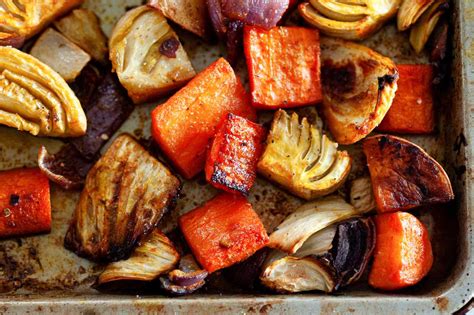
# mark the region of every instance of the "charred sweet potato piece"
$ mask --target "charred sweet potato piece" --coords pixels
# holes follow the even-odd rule
[[[261,154],[265,131],[263,127],[244,118],[229,113],[221,125],[213,141],[207,157],[205,169],[206,177],[207,181],[212,184],[216,188],[231,192],[239,192],[247,195],[256,178],[256,170],[258,159]]]
[[[378,135],[364,140],[363,149],[367,159],[378,212],[403,211],[427,204],[445,202],[454,198],[453,192],[449,178],[441,165],[437,162],[418,146],[404,139],[387,135]]]
[[[432,94],[433,67],[430,65],[396,65],[399,72],[398,90],[391,107],[378,128],[379,131],[388,132],[421,134],[433,132],[434,126],[433,93]]]
[[[245,197],[226,193],[222,193],[202,206],[191,211],[185,214],[179,218],[179,225],[187,242],[199,264],[209,272],[213,272],[220,269],[230,266],[246,259],[265,246],[269,241],[268,236],[262,223],[250,204]]]
[[[272,109],[288,107],[294,107],[315,104],[322,101],[322,96],[320,76],[320,58],[319,35],[317,30],[298,27],[278,27],[268,30],[256,27],[247,26],[244,30],[244,47],[249,73],[252,102],[255,107],[266,109]]]
[[[373,264],[369,277],[369,284],[375,288],[386,290],[395,290],[416,284],[428,273],[431,268],[433,261],[432,249],[427,229],[416,217],[408,213],[400,212],[395,213],[388,213],[375,216],[376,234],[376,241]]]
[[[51,217],[50,188],[48,178],[37,168],[29,169],[16,169],[0,172],[0,238],[12,236],[16,236],[46,232],[49,232],[51,228]]]
[[[233,113],[252,120],[256,118],[255,110],[250,106],[247,93],[228,62],[221,58],[199,74],[183,88],[174,95],[165,103],[156,107],[152,114],[152,133],[154,138],[166,155],[185,178],[190,179],[205,168],[206,150],[210,139],[214,136],[219,125],[228,113]]]

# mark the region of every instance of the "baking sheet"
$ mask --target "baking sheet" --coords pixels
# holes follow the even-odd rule
[[[101,293],[90,287],[103,267],[89,262],[62,248],[63,239],[79,193],[64,191],[53,185],[52,190],[53,226],[51,234],[0,241],[0,302],[0,311],[35,310],[40,305],[42,311],[53,310],[67,312],[65,305],[69,304],[83,310],[81,305],[94,306],[90,310],[112,313],[147,308],[152,310],[161,305],[163,311],[206,311],[210,307],[221,307],[222,312],[231,312],[239,309],[249,311],[323,311],[346,309],[357,299],[361,304],[352,309],[389,310],[401,310],[399,303],[403,301],[405,309],[416,309],[423,302],[426,307],[432,303],[435,311],[442,312],[457,309],[473,295],[465,289],[472,286],[472,276],[462,265],[471,264],[472,233],[466,235],[468,226],[472,227],[472,218],[469,212],[472,194],[472,186],[466,187],[472,179],[472,162],[464,160],[466,156],[472,156],[472,146],[466,149],[461,144],[459,153],[453,151],[462,131],[468,143],[472,143],[472,133],[467,129],[472,120],[472,95],[468,87],[474,79],[472,67],[474,56],[474,45],[466,28],[474,19],[474,7],[471,1],[461,1],[454,9],[456,13],[454,24],[463,26],[455,31],[458,37],[454,39],[455,57],[453,71],[453,86],[443,87],[440,98],[438,131],[432,136],[405,137],[419,144],[446,167],[458,194],[457,202],[421,212],[420,217],[427,224],[432,235],[435,263],[429,275],[420,285],[397,294],[383,294],[372,291],[363,282],[335,296],[313,293],[301,295],[273,295],[265,297],[230,295],[200,294],[178,299],[155,296],[159,292],[113,295]],[[37,151],[42,143],[51,152],[56,152],[62,143],[56,140],[35,137],[0,126],[0,169],[36,165]],[[259,178],[249,198],[269,232],[302,202]],[[365,43],[399,63],[427,63],[426,55],[415,55],[408,45],[407,34],[397,32],[395,26],[391,23]],[[162,228],[166,231],[170,229],[178,216],[211,198],[217,192],[206,184],[202,176],[193,181],[184,183],[183,195],[174,211],[163,220]],[[175,27],[196,70],[200,71],[224,53],[223,47],[209,45]],[[85,6],[97,13],[101,18],[104,30],[108,35],[117,19],[126,9],[142,3],[137,0],[87,0]],[[147,105],[139,105],[119,132],[129,132],[138,137],[148,137],[150,133],[150,112],[159,102]],[[364,159],[359,145],[349,148],[356,164],[350,177],[358,176],[364,172]],[[436,300],[452,285],[462,285],[455,298]],[[238,65],[238,71],[246,83],[245,61]],[[456,172],[461,165],[468,167],[466,173],[458,176]],[[368,302],[367,297],[375,297],[380,306]],[[460,79],[463,72],[472,81]],[[384,303],[390,303],[391,309],[383,309]],[[270,115],[263,115],[265,120]],[[463,43],[464,51],[459,44]]]

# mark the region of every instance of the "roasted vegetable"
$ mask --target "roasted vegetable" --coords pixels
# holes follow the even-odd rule
[[[177,36],[168,24],[165,17],[156,9],[146,6],[140,6],[126,13],[115,26],[109,41],[110,53],[113,69],[117,73],[121,83],[127,90],[134,103],[140,103],[156,99],[183,85],[194,76],[195,72],[189,59]]]
[[[397,88],[398,72],[394,63],[389,59],[364,46],[339,39],[323,38],[321,42],[323,101],[322,112],[332,134],[339,144],[351,144],[356,142],[368,135],[382,120],[392,104]]]
[[[300,207],[293,213],[288,216],[276,229],[270,236],[270,241],[267,247],[275,248],[290,254],[295,254],[312,235],[334,223],[339,222],[348,218],[356,216],[359,214],[355,208],[346,202],[339,196],[330,196],[325,198],[305,204]]]
[[[397,65],[400,77],[398,81],[398,89],[392,105],[386,115],[377,129],[383,132],[408,133],[421,134],[433,132],[434,126],[434,110],[432,86],[433,76],[433,67],[430,65]]]
[[[409,39],[412,46],[417,53],[421,53],[430,36],[439,20],[441,16],[445,11],[448,7],[448,2],[445,0],[436,0],[429,8],[419,19],[416,23],[411,30]]]
[[[21,236],[39,233],[49,232],[51,228],[51,213],[50,190],[48,179],[36,168],[24,169],[14,169],[0,172],[0,238],[15,236]]]
[[[309,3],[304,3],[299,5],[299,11],[301,16],[310,24],[316,27],[323,33],[330,36],[338,37],[350,40],[361,40],[366,38],[378,31],[383,25],[395,15],[402,0],[366,0],[355,3],[349,3],[336,0],[310,0]]]
[[[446,202],[453,199],[454,195],[449,178],[441,165],[437,162],[418,146],[404,139],[387,135],[379,135],[366,139],[363,144],[363,149],[367,159],[378,212],[402,211],[411,209],[426,204]]]
[[[248,96],[240,81],[236,76],[232,68],[222,57],[200,73],[186,86],[174,95],[165,103],[156,107],[152,114],[152,131],[153,137],[167,156],[185,178],[190,179],[205,168],[206,150],[210,139],[215,135],[218,126],[228,113],[232,113],[254,121],[256,117],[255,110],[250,106]]]
[[[102,63],[106,63],[107,61],[108,50],[107,45],[107,39],[100,26],[100,20],[95,13],[87,9],[81,9],[83,8],[75,10],[70,14],[55,22],[54,25],[62,34],[85,51],[94,59]]]
[[[208,26],[208,12],[206,2],[206,0],[149,0],[148,5],[158,9],[167,18],[171,20],[185,29],[203,38],[208,38],[210,30]]]
[[[131,113],[134,107],[132,102],[114,74],[109,73],[102,77],[92,67],[87,67],[74,83],[72,87],[85,110],[89,126],[85,135],[71,140],[68,144],[62,147],[56,154],[52,155],[47,152],[46,148],[42,147],[39,152],[38,165],[47,177],[65,189],[80,189],[84,183],[88,171],[99,157],[101,148],[113,135]]]
[[[57,72],[68,82],[73,82],[76,78],[91,59],[89,55],[78,46],[56,31],[50,28],[48,29],[41,35],[32,48],[30,54],[50,67]]]
[[[199,268],[199,267],[191,254],[188,254],[181,258],[179,264],[179,268],[172,271],[166,275],[159,278],[163,289],[170,293],[174,295],[182,295],[189,294],[194,292],[200,288],[205,284],[205,280],[208,275],[208,272]]]
[[[0,7],[0,46],[5,45],[11,45],[12,41],[22,41],[31,37],[39,32],[57,17],[59,17],[73,8],[82,4],[83,0],[53,0],[42,1],[20,0],[2,0]]]
[[[369,212],[376,209],[376,205],[374,196],[370,177],[361,177],[356,179],[351,182],[350,191],[350,202],[358,212],[363,213]]]
[[[158,161],[147,152],[129,135],[120,135],[88,173],[86,181],[65,239],[65,246],[79,255],[97,261],[114,261],[126,258],[130,253],[137,242],[152,231],[165,212],[171,207],[178,193],[180,182]]]
[[[209,149],[205,169],[206,177],[207,181],[217,188],[230,192],[239,192],[247,196],[256,178],[256,173],[257,163],[262,151],[263,140],[265,135],[265,129],[261,126],[241,117],[232,114],[228,114],[225,120],[221,123]]]
[[[127,259],[109,264],[106,268],[100,275],[98,279],[99,284],[120,280],[129,280],[150,281],[156,278],[160,275],[172,270],[179,261],[180,256],[169,239],[156,228],[141,243],[133,252],[131,256]]]
[[[342,185],[350,172],[351,164],[351,159],[347,152],[337,150],[338,144],[330,140],[327,136],[322,134],[322,130],[315,125],[310,124],[305,117],[300,122],[297,114],[293,113],[291,117],[284,110],[279,110],[275,115],[264,152],[258,163],[258,171],[266,177],[276,182],[297,196],[309,200],[332,193]]]
[[[369,284],[375,288],[386,290],[395,290],[416,284],[430,271],[433,261],[432,249],[427,229],[416,217],[408,213],[400,212],[388,213],[375,216],[376,234],[376,243],[373,263],[369,277]]]
[[[220,39],[226,41],[228,54],[227,59],[233,64],[236,62],[241,51],[242,39],[242,31],[245,25],[257,26],[267,29],[275,27],[289,7],[289,0],[275,0],[271,1],[265,0],[243,0],[239,1],[229,0],[207,0],[210,19],[214,29]]]
[[[398,9],[397,20],[398,30],[402,31],[406,30],[418,20],[421,16],[436,0],[403,0],[401,4],[399,11]]]
[[[222,193],[203,205],[183,215],[179,219],[179,225],[184,235],[187,242],[200,265],[210,273],[223,268],[228,267],[249,257],[268,243],[268,237],[264,227],[258,216],[254,211],[251,204],[247,201],[245,197],[226,193]]]
[[[246,27],[244,31],[244,48],[249,72],[250,86],[253,106],[264,109],[272,109],[286,107],[292,107],[316,104],[322,100],[322,95],[320,79],[320,61],[319,34],[317,30],[312,30],[299,27],[278,27],[267,30],[256,27]]]
[[[294,255],[290,256],[276,250],[271,253],[264,264],[262,274],[260,278],[264,285],[277,291],[296,292],[315,290],[331,292],[348,285],[358,280],[364,272],[371,257],[375,244],[375,227],[371,219],[352,219],[336,225],[331,226],[315,234],[309,239],[304,244]]]
[[[87,125],[86,117],[79,101],[62,77],[52,69],[35,58],[14,48],[8,47],[0,47],[0,124],[15,128],[22,131],[27,131],[34,135],[58,137],[76,137],[85,134]]]

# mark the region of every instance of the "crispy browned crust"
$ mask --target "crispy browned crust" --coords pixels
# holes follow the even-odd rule
[[[377,206],[378,212],[402,211],[428,204],[446,202],[454,198],[454,195],[449,178],[442,166],[418,146],[404,139],[387,135],[378,135],[364,140],[363,149],[367,159]]]
[[[164,214],[173,207],[179,192],[180,182],[170,171],[148,153],[130,135],[121,135],[113,143],[104,155],[89,172],[71,223],[65,239],[65,247],[73,251],[79,255],[95,261],[114,261],[126,258],[137,243],[142,237],[152,231]]]
[[[2,5],[5,10],[0,11],[0,20],[3,27],[0,28],[0,45],[6,44],[1,39],[7,37],[7,33],[10,41],[17,39],[27,39],[38,33],[54,20],[58,17],[66,13],[72,9],[82,4],[85,0],[68,0],[42,1],[20,0],[3,0]]]
[[[366,136],[380,123],[391,106],[397,88],[398,72],[393,61],[364,46],[343,40],[328,38],[321,38],[321,44],[323,101],[322,112],[332,134],[339,144],[353,144]]]

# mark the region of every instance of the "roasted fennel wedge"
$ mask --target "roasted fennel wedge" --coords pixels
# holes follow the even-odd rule
[[[86,178],[85,185],[75,210],[73,218],[65,238],[65,246],[79,255],[97,261],[116,261],[127,257],[138,242],[153,230],[165,212],[173,205],[180,186],[179,180],[164,166],[154,158],[129,135],[124,134],[119,136],[112,144],[107,151],[96,163],[89,172]]]
[[[127,259],[109,264],[99,277],[97,282],[100,284],[121,280],[127,280],[150,281],[167,272],[173,269],[179,261],[180,256],[171,241],[159,230],[155,228],[141,243],[133,252],[131,256]]]
[[[270,236],[270,242],[268,246],[285,252],[289,254],[295,254],[311,236],[334,223],[359,215],[359,212],[351,205],[346,202],[340,196],[330,196],[315,201],[304,204],[286,218],[276,229]]]
[[[310,0],[309,3],[304,3],[299,5],[299,11],[301,16],[310,24],[316,27],[323,33],[330,36],[338,37],[350,40],[361,40],[367,38],[381,28],[383,24],[395,15],[401,0],[365,0],[358,3],[346,3],[335,0]]]
[[[357,281],[364,272],[375,246],[375,226],[370,218],[364,219],[354,218],[338,224],[332,225],[314,234],[308,239],[300,249],[290,256],[278,250],[272,251],[264,262],[260,279],[264,285],[274,290],[282,292],[297,292],[317,290],[327,292],[332,292]]]
[[[189,59],[177,36],[168,24],[165,17],[158,10],[148,6],[140,6],[126,13],[118,22],[114,28],[109,41],[110,57],[114,70],[117,74],[121,83],[127,90],[134,103],[140,103],[155,99],[183,85],[194,76],[195,72]]]
[[[337,142],[341,144],[352,144],[367,136],[373,129],[379,125],[391,106],[397,89],[398,71],[394,62],[390,59],[381,55],[367,47],[351,42],[339,39],[329,38],[321,38],[321,56],[322,62],[321,75],[323,91],[323,97],[322,112],[329,129]]]
[[[275,113],[270,132],[267,139],[265,150],[258,163],[258,172],[287,189],[292,193],[302,198],[309,200],[332,193],[342,185],[350,172],[351,164],[351,159],[347,152],[337,150],[338,144],[330,140],[326,135],[322,134],[322,130],[315,125],[309,123],[306,117],[300,120],[296,112],[289,116],[284,110],[280,110]]]
[[[87,126],[86,116],[77,97],[61,76],[51,68],[34,57],[12,47],[0,47],[0,124],[15,128],[21,131],[26,131],[34,135],[57,137],[77,137],[85,134]]]

